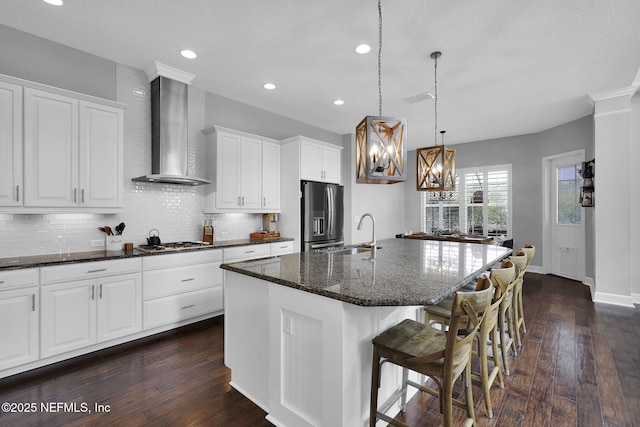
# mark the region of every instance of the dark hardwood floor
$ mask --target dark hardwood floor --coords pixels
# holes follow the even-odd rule
[[[230,373],[223,363],[223,318],[218,318],[174,331],[31,372],[0,380],[0,403],[37,403],[36,413],[0,413],[0,426],[236,426],[272,426],[264,419],[265,413],[228,385]],[[640,308],[627,308],[591,303],[588,288],[576,282],[552,276],[527,273],[524,286],[525,311],[528,333],[523,336],[523,345],[517,357],[510,357],[512,374],[505,378],[505,388],[492,387],[494,419],[486,419],[481,387],[474,383],[474,396],[478,426],[640,426]],[[420,393],[410,401],[407,412],[398,416],[413,426],[436,426],[442,423],[436,398]],[[56,406],[56,402],[77,404],[77,411],[83,411],[82,402],[93,412],[95,404],[109,405],[109,412],[89,413],[63,411],[46,413],[41,410],[42,403]],[[454,408],[455,421],[461,425],[466,414],[462,409]]]

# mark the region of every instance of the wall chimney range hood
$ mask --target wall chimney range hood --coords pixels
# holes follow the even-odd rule
[[[152,156],[151,174],[133,178],[132,181],[165,183],[194,186],[211,183],[208,180],[187,175],[188,145],[188,86],[195,76],[165,65],[155,62],[147,72],[148,77],[151,83],[151,109],[152,125],[151,152]]]

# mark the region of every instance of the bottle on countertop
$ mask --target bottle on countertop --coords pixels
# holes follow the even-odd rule
[[[212,224],[212,219],[208,218],[204,220],[203,235],[202,241],[208,243],[212,244],[214,241],[214,228]]]

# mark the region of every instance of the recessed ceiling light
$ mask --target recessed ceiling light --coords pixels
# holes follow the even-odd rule
[[[337,105],[343,105],[344,103],[344,101],[340,99],[338,99],[334,101],[334,104]]]
[[[182,56],[188,59],[193,59],[197,58],[197,54],[191,50],[185,49],[180,52]]]
[[[355,49],[356,52],[360,54],[365,54],[369,52],[370,52],[371,48],[369,45],[365,44],[360,44],[362,45],[358,45]]]
[[[275,84],[271,83],[267,83],[263,86],[265,89],[272,90],[276,88]]]
[[[42,0],[47,3],[55,6],[59,6],[63,5],[63,1],[61,0]]]

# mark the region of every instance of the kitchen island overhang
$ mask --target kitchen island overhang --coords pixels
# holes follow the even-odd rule
[[[381,241],[375,261],[366,252],[350,255],[299,253],[273,258],[223,265],[225,272],[225,363],[231,370],[231,385],[265,410],[270,421],[280,426],[363,426],[368,424],[372,348],[371,341],[377,334],[407,318],[418,319],[422,317],[422,306],[436,304],[511,253],[511,249],[487,245],[390,239]],[[401,380],[401,371],[391,366],[384,366],[380,402],[390,397]],[[392,406],[391,417],[398,410]]]

